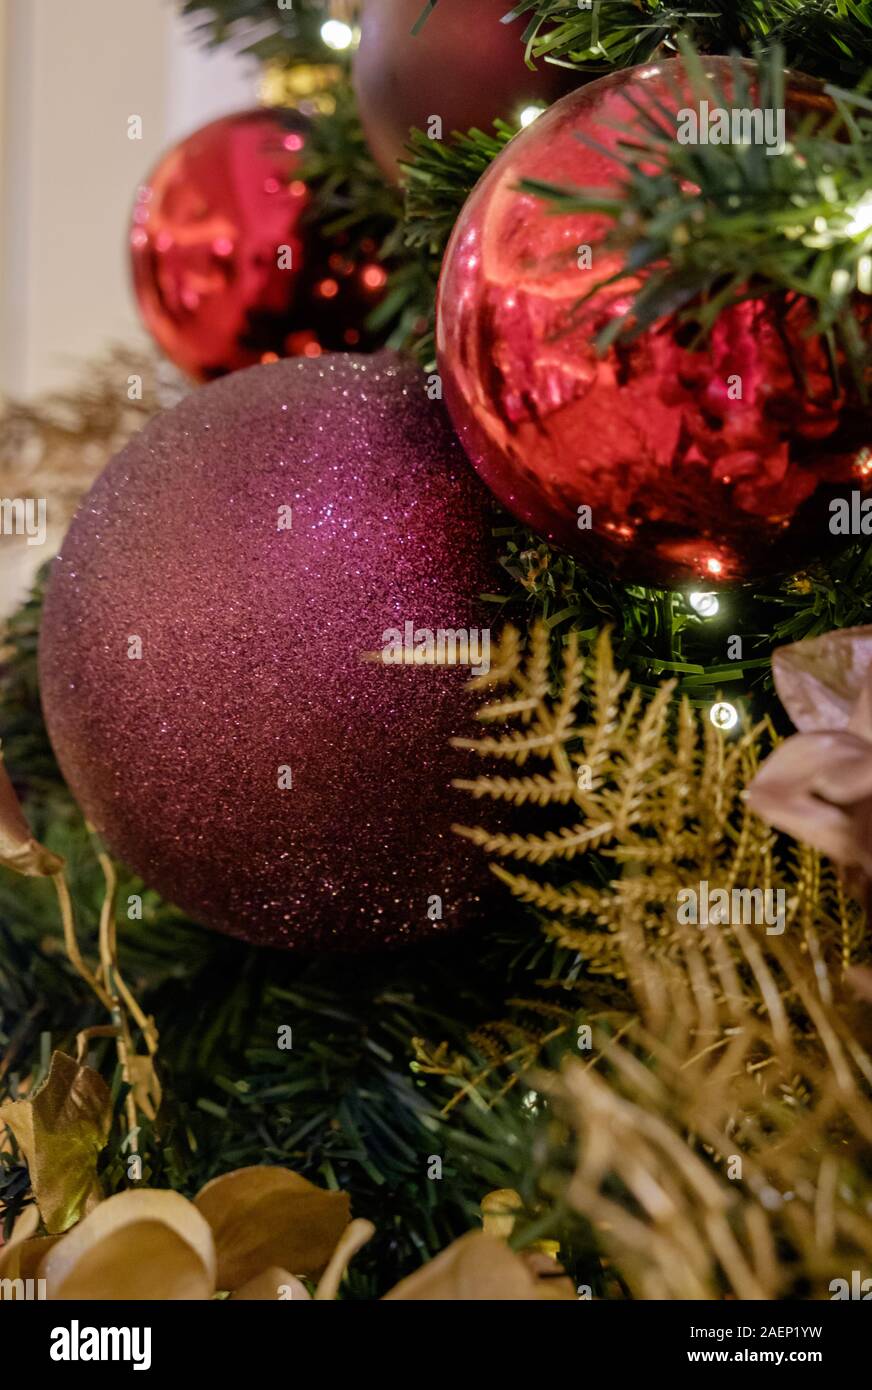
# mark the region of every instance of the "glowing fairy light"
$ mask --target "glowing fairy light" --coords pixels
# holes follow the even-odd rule
[[[847,211],[848,220],[844,229],[849,237],[860,237],[872,228],[872,192],[867,192],[855,206]]]
[[[719,598],[715,593],[705,592],[694,592],[689,595],[689,602],[694,611],[703,618],[711,618],[719,612]]]
[[[321,26],[320,35],[325,44],[333,50],[342,51],[350,47],[354,36],[352,26],[340,20],[329,19]]]
[[[709,716],[713,725],[722,731],[730,731],[737,725],[739,717],[737,709],[730,702],[721,701],[712,705]]]
[[[545,108],[540,105],[529,105],[520,112],[519,118],[519,122],[522,128],[526,128],[532,124],[543,112]]]

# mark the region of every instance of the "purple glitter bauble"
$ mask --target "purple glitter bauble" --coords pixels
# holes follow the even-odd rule
[[[203,388],[154,421],[114,459],[83,503],[54,565],[45,604],[39,663],[43,704],[53,746],[74,796],[116,856],[196,920],[263,945],[364,947],[413,940],[475,918],[488,875],[483,859],[450,829],[468,814],[468,802],[449,784],[468,769],[448,741],[470,731],[475,698],[465,690],[469,669],[365,659],[384,650],[391,630],[444,631],[483,632],[478,594],[494,585],[489,551],[490,505],[417,368],[389,354],[301,359],[252,368]]]

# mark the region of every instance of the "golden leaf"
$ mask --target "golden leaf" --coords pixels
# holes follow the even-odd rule
[[[565,1280],[570,1292],[557,1292],[553,1286],[557,1281],[539,1279],[537,1267],[531,1268],[523,1257],[511,1251],[503,1241],[480,1231],[474,1231],[460,1238],[419,1270],[399,1283],[385,1297],[385,1301],[532,1301],[547,1298],[574,1298],[571,1284]]]
[[[608,1259],[634,1297],[649,1300],[829,1298],[831,1279],[862,1266],[872,1248],[872,1193],[868,1165],[872,1118],[872,1058],[848,1025],[841,988],[816,955],[776,936],[755,941],[747,929],[737,928],[747,958],[744,970],[737,969],[722,936],[687,926],[680,930],[673,957],[651,954],[638,921],[628,916],[618,933],[638,1011],[619,1036],[595,1027],[593,1041],[596,1065],[568,1058],[559,1072],[535,1078],[534,1085],[550,1098],[556,1121],[569,1126],[574,1167],[560,1197],[594,1229]]]
[[[0,865],[25,876],[49,876],[60,871],[64,863],[63,859],[49,851],[35,840],[25,819],[17,796],[9,778],[0,753]]]
[[[9,1244],[0,1249],[0,1278],[11,1281],[36,1279],[42,1259],[53,1246],[65,1237],[59,1235],[32,1238]],[[12,1299],[17,1298],[19,1290],[12,1289]],[[5,1301],[10,1295],[4,1291],[2,1296]],[[22,1298],[27,1296],[22,1289],[21,1294]]]
[[[506,1240],[511,1237],[516,1221],[518,1212],[523,1209],[523,1202],[518,1192],[513,1189],[498,1189],[486,1195],[480,1204],[483,1230],[489,1235]]]
[[[43,1222],[49,1234],[67,1231],[101,1196],[96,1172],[97,1158],[108,1139],[111,1122],[111,1095],[99,1073],[58,1051],[52,1055],[49,1073],[42,1085],[29,1098],[7,1103],[0,1108],[0,1117],[13,1133],[28,1167],[32,1189]]]
[[[80,379],[68,389],[25,401],[5,400],[0,418],[0,468],[5,496],[51,496],[51,521],[63,531],[88,488],[110,460],[153,415],[176,402],[187,389],[181,377],[151,350],[114,347],[83,365]],[[141,400],[130,401],[126,392],[118,392],[117,383],[135,374],[150,383]]]
[[[872,969],[857,966],[848,971],[846,977],[847,982],[857,996],[868,1003],[872,1003]]]
[[[209,1182],[194,1199],[197,1207],[212,1228],[218,1256],[218,1288],[236,1290],[273,1264],[298,1274],[316,1278],[326,1266],[350,1218],[350,1202],[346,1193],[324,1191],[296,1174],[280,1167],[254,1166],[233,1171]]]
[[[353,1256],[370,1240],[375,1231],[374,1225],[365,1219],[356,1219],[345,1228],[318,1283],[314,1297],[316,1301],[328,1301],[336,1298],[341,1281]]]
[[[152,1055],[130,1055],[126,1058],[127,1072],[132,1086],[135,1105],[149,1120],[155,1120],[162,1098],[162,1091]]]
[[[39,1267],[39,1276],[46,1279],[48,1299],[103,1300],[164,1300],[185,1301],[210,1299],[215,1289],[216,1262],[214,1244],[209,1226],[193,1204],[176,1192],[151,1189],[122,1191],[103,1202],[49,1251]]]
[[[0,1279],[5,1280],[1,1297],[6,1301],[24,1301],[28,1295],[25,1285],[16,1282],[36,1279],[38,1266],[44,1254],[61,1236],[49,1236],[39,1237],[35,1235],[39,1222],[39,1212],[33,1204],[24,1209],[16,1222],[9,1239],[0,1249]]]

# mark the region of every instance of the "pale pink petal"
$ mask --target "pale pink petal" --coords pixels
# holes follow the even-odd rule
[[[872,625],[832,632],[776,650],[773,655],[773,673],[778,694],[791,719],[801,733],[847,729],[850,724],[854,732],[872,737],[872,701],[864,701],[861,726],[857,726],[851,721],[864,689],[872,680]]]
[[[861,809],[872,794],[872,745],[850,733],[801,734],[787,740],[766,760],[747,792],[749,806],[762,820],[823,852],[844,866],[862,866],[866,872],[872,871],[872,850]]]
[[[872,672],[865,682],[853,710],[848,726],[849,731],[872,743]]]
[[[852,806],[850,812],[852,822],[854,843],[858,850],[858,862],[868,877],[872,877],[872,797],[867,796]]]

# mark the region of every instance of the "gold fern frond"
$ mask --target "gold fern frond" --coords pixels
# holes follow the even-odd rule
[[[637,1013],[618,1039],[594,1025],[593,1046],[585,1061],[569,1058],[560,1072],[534,1077],[533,1084],[548,1096],[572,1135],[572,1172],[563,1196],[597,1230],[605,1253],[635,1296],[642,1299],[827,1298],[852,1269],[867,1270],[872,1240],[872,1059],[852,1026],[845,994],[821,962],[814,962],[797,941],[744,939],[741,969],[721,934],[701,935],[689,926],[679,928],[673,957],[652,955],[639,924],[627,915],[617,935]]]
[[[452,826],[452,830],[492,854],[519,859],[542,865],[556,858],[572,858],[583,848],[588,848],[607,837],[612,832],[612,826],[607,822],[596,826],[588,827],[578,824],[565,828],[558,832],[548,831],[543,837],[530,834],[492,832],[483,827]]]
[[[474,779],[457,779],[453,785],[466,791],[478,799],[488,797],[493,800],[503,800],[519,806],[528,803],[543,806],[553,804],[566,804],[574,795],[576,788],[575,778],[570,774],[553,773],[549,775],[542,774],[521,778],[506,778],[495,776],[484,776]]]
[[[752,815],[743,791],[777,738],[768,720],[728,738],[667,684],[646,695],[615,671],[608,634],[602,634],[586,666],[571,647],[554,690],[543,686],[543,632],[533,635],[534,675],[524,677],[521,643],[509,644],[519,666],[505,665],[501,681],[526,702],[521,711],[510,697],[489,724],[491,739],[505,748],[520,734],[520,759],[533,766],[519,779],[484,772],[466,786],[482,802],[547,806],[547,825],[523,834],[508,823],[456,829],[494,857],[493,871],[517,900],[532,909],[543,937],[584,963],[584,972],[539,982],[572,997],[580,1012],[509,1000],[510,1019],[478,1027],[469,1063],[455,1062],[447,1112],[467,1098],[490,1105],[521,1082],[552,1102],[545,1188],[589,1221],[606,1262],[636,1298],[677,1299],[829,1297],[834,1281],[868,1265],[872,1241],[872,1023],[852,1006],[850,983],[861,977],[872,1000],[866,918],[833,865],[809,846],[781,838]],[[707,885],[738,896],[743,912],[725,922],[694,925],[677,909],[682,891]],[[743,914],[754,893],[779,893],[783,911],[768,927]],[[560,1070],[545,1070],[548,1043],[563,1038]]]
[[[644,924],[651,950],[671,951],[682,890],[703,883],[728,894],[751,891],[782,896],[785,929],[802,937],[802,950],[845,968],[870,957],[863,919],[831,865],[810,847],[790,845],[755,818],[743,793],[777,738],[767,719],[730,737],[717,728],[667,681],[649,695],[629,686],[628,673],[616,671],[608,631],[601,632],[589,658],[583,659],[575,635],[567,641],[558,678],[549,678],[549,630],[540,622],[530,635],[527,656],[516,633],[505,634],[498,647],[496,691],[508,693],[482,711],[489,733],[455,744],[484,758],[511,762],[524,773],[515,777],[489,770],[455,783],[482,803],[549,808],[548,829],[515,830],[504,815],[497,824],[454,828],[496,860],[513,860],[544,871],[540,877],[494,868],[516,898],[547,916],[546,936],[584,955],[594,973],[624,978],[625,967],[614,941],[625,912],[632,909]],[[595,854],[599,871],[589,870]]]
[[[501,865],[492,865],[492,871],[511,891],[519,900],[544,912],[569,916],[587,916],[596,910],[599,901],[596,891],[576,884],[568,885],[560,889],[548,883],[541,883],[525,876],[508,871]]]

